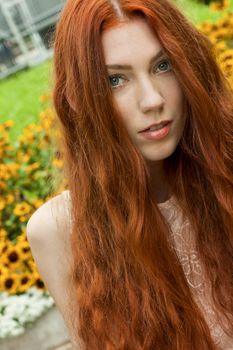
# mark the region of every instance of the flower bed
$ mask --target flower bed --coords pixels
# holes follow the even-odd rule
[[[27,239],[25,230],[27,221],[36,209],[53,196],[57,194],[55,190],[56,178],[58,178],[59,170],[62,165],[59,152],[53,147],[54,138],[51,134],[51,130],[54,130],[54,115],[52,110],[48,108],[40,114],[40,125],[32,124],[28,125],[14,145],[10,145],[8,131],[13,126],[11,121],[0,124],[0,254],[1,258],[0,271],[0,291],[10,294],[23,293],[33,286],[45,291],[45,288],[32,257]]]
[[[33,287],[28,289],[24,294],[18,295],[10,295],[10,297],[8,293],[1,293],[0,296],[0,339],[3,339],[7,337],[14,337],[24,333],[27,326],[32,325],[34,321],[55,304],[53,300],[48,293],[40,291],[38,288]]]
[[[50,107],[46,107],[40,115],[40,122],[36,124],[29,124],[24,130],[22,135],[12,144],[9,139],[9,131],[14,125],[11,120],[0,124],[0,257],[1,261],[0,266],[0,339],[16,336],[24,332],[27,326],[32,323],[50,307],[55,303],[46,289],[33,259],[26,235],[26,225],[29,218],[37,208],[64,189],[63,184],[59,182],[59,176],[62,165],[61,153],[56,149],[54,140],[58,145],[59,135],[56,131],[54,112]],[[46,104],[47,96],[42,96],[40,100]]]
[[[227,80],[232,90],[233,88],[233,12],[226,14],[220,19],[214,23],[211,23],[207,21],[204,22],[200,25],[198,27],[210,40],[214,45],[215,49],[215,53],[217,61]]]

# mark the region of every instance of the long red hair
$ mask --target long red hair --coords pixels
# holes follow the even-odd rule
[[[170,60],[185,97],[186,124],[183,135],[174,153],[164,161],[165,172],[172,191],[185,215],[189,220],[197,242],[197,248],[209,279],[215,307],[225,316],[230,325],[230,336],[233,332],[233,95],[227,82],[216,63],[213,47],[209,40],[195,28],[169,0],[69,0],[62,13],[55,33],[54,56],[55,77],[54,103],[61,126],[64,140],[66,165],[72,206],[72,230],[71,239],[73,254],[73,281],[74,289],[72,296],[75,307],[69,310],[73,334],[82,341],[81,348],[91,350],[139,349],[210,350],[215,349],[209,328],[193,297],[177,255],[169,246],[168,239],[170,228],[152,197],[150,186],[150,175],[144,159],[129,137],[116,108],[105,65],[101,39],[102,32],[136,16],[142,16],[157,36]]]

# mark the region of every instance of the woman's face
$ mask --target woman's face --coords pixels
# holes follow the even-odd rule
[[[184,100],[180,85],[174,73],[168,58],[165,53],[161,53],[162,49],[160,43],[145,21],[139,18],[135,19],[107,31],[103,32],[102,39],[105,60],[109,74],[109,80],[112,90],[115,102],[123,119],[128,132],[133,142],[141,152],[145,159],[149,161],[161,163],[162,160],[170,156],[175,150],[183,132],[185,121],[185,117],[183,114],[183,104]],[[148,138],[145,134],[139,132],[152,125],[166,120],[171,122],[168,134],[162,138]],[[155,135],[157,132],[149,132],[150,135]]]

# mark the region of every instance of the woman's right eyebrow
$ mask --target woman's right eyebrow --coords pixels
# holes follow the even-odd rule
[[[106,65],[107,69],[117,69],[128,70],[132,69],[132,66],[128,65],[112,64],[110,65]]]
[[[119,64],[107,64],[106,67],[108,69],[114,69],[118,70],[116,69],[127,70],[131,70],[133,66],[124,64],[123,65]],[[155,61],[165,54],[164,50],[160,50],[157,54],[150,59],[150,65]]]

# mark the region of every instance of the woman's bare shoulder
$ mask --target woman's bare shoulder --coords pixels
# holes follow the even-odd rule
[[[70,210],[70,204],[63,192],[62,193],[54,197],[46,202],[36,210],[30,218],[27,224],[27,234],[30,239],[33,236],[34,239],[40,239],[45,238],[49,239],[52,234],[60,235],[63,230],[70,228],[70,219],[68,214]],[[50,233],[48,237],[47,233],[48,229]],[[64,237],[63,233],[62,235],[63,239]]]
[[[39,272],[47,288],[63,316],[64,320],[66,320],[69,300],[68,292],[72,289],[71,282],[71,247],[70,240],[71,226],[68,214],[69,209],[69,203],[63,193],[46,202],[41,207],[37,209],[28,221],[26,231],[32,254],[37,266]]]
[[[70,242],[71,224],[69,214],[70,206],[63,193],[62,193],[52,198],[46,202],[40,207],[35,211],[28,221],[26,229],[27,237],[33,253],[37,256],[37,247],[44,248],[42,251],[47,251],[54,257],[64,253],[65,249],[66,254],[70,255]]]

